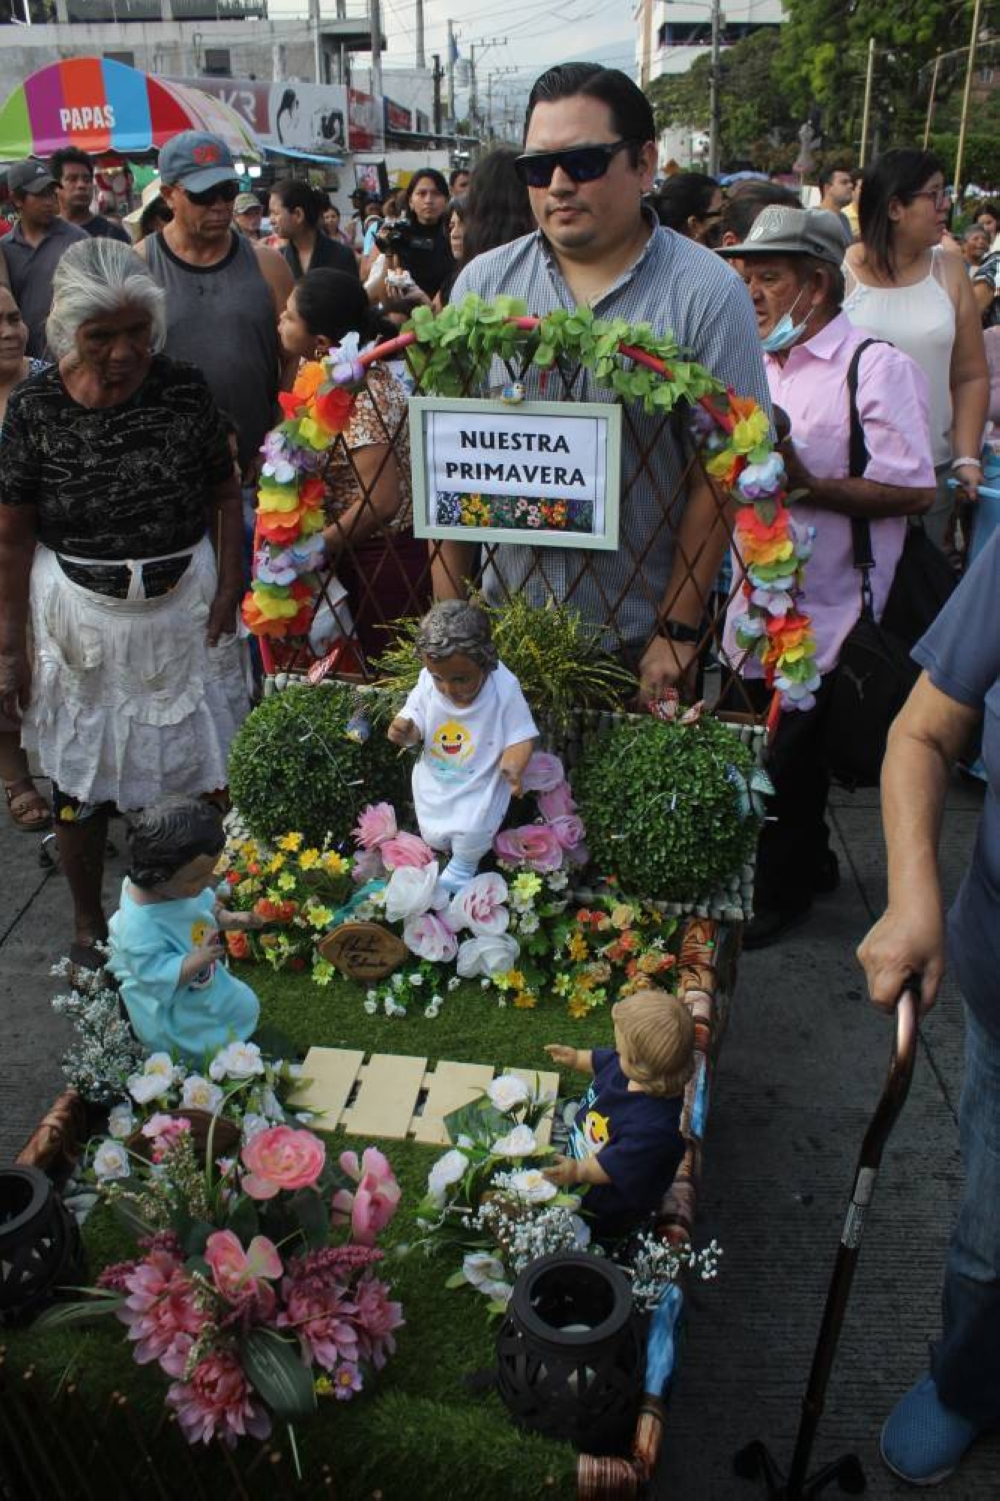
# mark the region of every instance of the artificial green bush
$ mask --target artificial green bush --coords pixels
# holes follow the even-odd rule
[[[269,697],[248,716],[234,741],[229,764],[230,788],[234,803],[256,837],[268,841],[290,831],[301,831],[309,843],[319,845],[328,837],[335,846],[346,841],[361,809],[370,802],[390,800],[401,814],[409,798],[410,763],[377,729],[363,745],[346,737],[345,729],[357,707],[357,696],[346,684],[290,687]]]
[[[655,900],[695,902],[717,890],[753,854],[760,821],[748,806],[747,780],[755,769],[752,753],[730,729],[706,715],[690,726],[637,715],[617,724],[606,734],[591,740],[572,776],[574,793],[584,820],[593,864],[602,874],[615,877],[625,893]]]

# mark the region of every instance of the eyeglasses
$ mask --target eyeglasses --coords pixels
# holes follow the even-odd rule
[[[194,192],[184,188],[185,195],[191,203],[197,206],[209,206],[218,201],[230,203],[234,202],[239,192],[238,184],[234,181],[228,180],[200,192]]]
[[[612,158],[627,146],[633,144],[633,138],[626,138],[616,142],[580,146],[558,151],[529,153],[516,157],[514,165],[519,177],[529,188],[548,187],[557,165],[576,183],[592,182],[604,176],[608,171]]]
[[[911,194],[911,198],[927,197],[932,200],[936,211],[946,207],[951,201],[951,193],[945,189],[934,190],[926,189],[917,191]]]

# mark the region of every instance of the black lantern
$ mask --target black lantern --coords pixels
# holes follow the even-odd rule
[[[568,1440],[590,1453],[613,1452],[628,1445],[633,1433],[646,1364],[643,1322],[634,1310],[629,1280],[615,1264],[591,1254],[557,1253],[534,1260],[518,1277],[497,1340],[497,1389],[515,1421],[548,1437]]]
[[[84,1274],[84,1259],[77,1225],[46,1175],[36,1168],[16,1166],[0,1169],[0,1325],[33,1318],[53,1297],[61,1284],[79,1282]]]

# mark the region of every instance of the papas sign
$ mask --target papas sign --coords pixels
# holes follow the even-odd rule
[[[376,923],[356,921],[344,923],[325,936],[318,945],[321,956],[348,978],[362,983],[382,979],[400,967],[410,955],[405,944],[388,929]]]

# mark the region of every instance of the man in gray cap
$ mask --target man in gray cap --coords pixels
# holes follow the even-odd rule
[[[173,221],[135,247],[167,294],[167,355],[200,366],[219,406],[236,424],[240,468],[250,483],[262,439],[278,417],[276,401],[283,373],[291,374],[294,362],[283,361],[276,327],[294,283],[285,259],[274,249],[254,244],[233,229],[233,212],[239,189],[232,154],[220,136],[190,130],[173,137],[161,148],[158,165],[162,195],[173,214]]]
[[[7,186],[19,215],[19,223],[0,242],[8,270],[11,290],[30,333],[26,351],[29,356],[42,357],[46,351],[45,326],[51,304],[53,275],[62,256],[72,243],[89,238],[85,232],[58,217],[57,185],[46,165],[34,158],[10,165],[6,175]]]
[[[747,947],[764,947],[806,916],[815,894],[834,890],[840,878],[824,815],[830,782],[822,754],[829,690],[842,646],[860,613],[861,596],[852,543],[852,517],[868,520],[875,566],[870,575],[876,619],[881,616],[906,536],[906,516],[928,510],[935,496],[926,377],[913,361],[888,343],[872,341],[842,313],[844,240],[837,217],[827,211],[774,205],[763,208],[743,241],[720,249],[742,274],[754,307],[772,401],[791,421],[790,435],[781,446],[789,489],[809,492],[792,510],[796,523],[816,530],[799,608],[811,618],[817,645],[816,663],[820,679],[813,706],[784,712],[771,745],[769,770],[776,789],[760,841],[754,919],[743,938]],[[856,409],[868,455],[864,465],[851,470],[849,376],[856,381]],[[745,656],[736,645],[736,629],[748,606],[742,589],[728,608],[724,646],[735,664]],[[750,695],[763,705],[768,698],[755,658],[741,666]]]
[[[259,241],[261,237],[261,227],[263,215],[263,207],[258,197],[253,192],[241,192],[236,198],[234,206],[234,222],[236,227],[243,236],[252,241]]]

